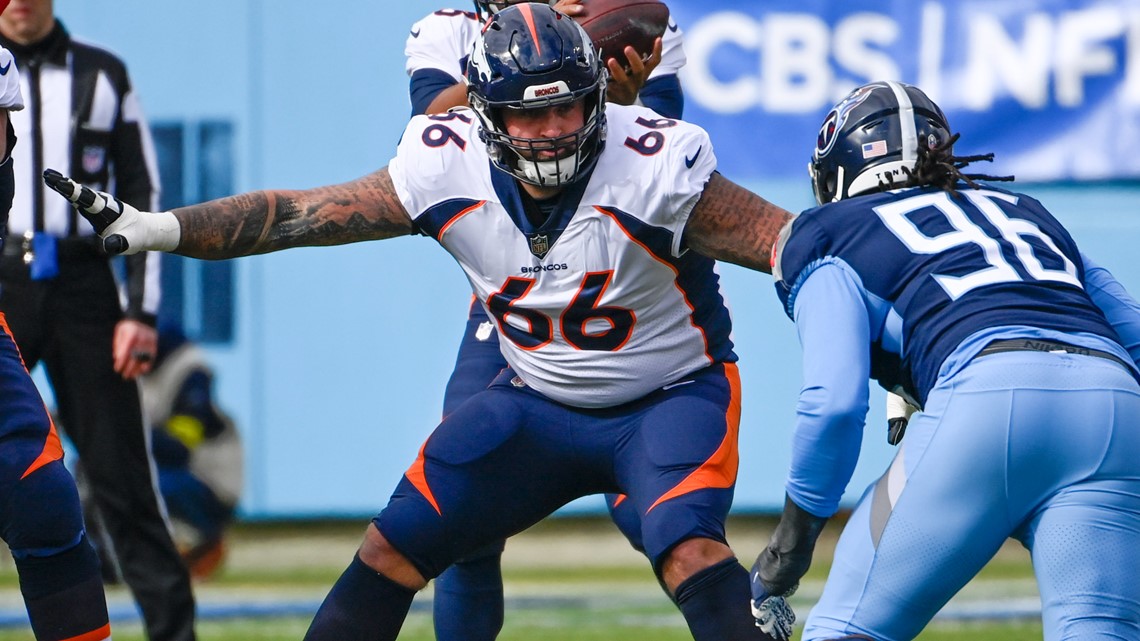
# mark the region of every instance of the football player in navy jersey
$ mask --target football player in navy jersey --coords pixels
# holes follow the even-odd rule
[[[796,217],[779,237],[773,268],[779,296],[796,325],[803,348],[804,382],[798,408],[783,518],[753,568],[754,614],[765,629],[786,638],[793,618],[784,600],[807,569],[819,530],[835,510],[857,460],[868,401],[868,376],[921,410],[911,418],[893,464],[865,492],[841,536],[823,595],[808,617],[802,639],[813,641],[844,639],[899,641],[915,638],[942,606],[1012,537],[1030,550],[1040,592],[1045,639],[1140,639],[1140,441],[1140,308],[1113,277],[1082,254],[1064,227],[1033,197],[987,185],[996,177],[961,173],[967,164],[993,156],[954,156],[956,140],[941,110],[920,89],[897,82],[876,82],[856,89],[834,108],[822,126],[810,169],[818,207]]]
[[[475,0],[475,12],[446,9],[433,12],[412,26],[406,42],[405,53],[413,115],[442,113],[455,106],[468,106],[463,72],[483,20],[515,1]],[[492,641],[502,628],[504,615],[501,564],[504,542],[500,540],[455,563],[434,580],[433,618],[438,641]],[[624,52],[626,65],[619,65],[616,59],[608,60],[607,100],[616,104],[642,104],[669,118],[681,118],[683,109],[683,96],[677,74],[686,61],[680,30],[672,20],[654,53],[644,62],[634,51]],[[478,301],[473,299],[456,361],[445,390],[444,415],[449,414],[467,398],[486,387],[507,365],[500,351],[497,332]],[[638,516],[621,495],[606,495],[606,503],[614,520],[635,549],[642,550]],[[573,17],[585,17],[589,9],[578,0],[559,0],[553,8]]]
[[[77,205],[113,254],[152,248],[203,258],[218,258],[421,234],[433,238],[458,261],[486,314],[494,320],[508,369],[445,417],[426,442],[314,618],[306,640],[395,640],[416,592],[458,559],[526,528],[578,496],[620,492],[639,515],[641,542],[655,572],[676,601],[695,639],[705,641],[769,640],[745,606],[750,580],[725,539],[724,525],[737,478],[740,389],[729,315],[721,296],[714,258],[768,272],[772,243],[790,214],[718,174],[711,141],[702,129],[637,106],[606,105],[606,73],[584,29],[545,3],[521,3],[493,14],[473,48],[467,71],[469,107],[411,119],[390,166],[345,184],[300,191],[261,191],[164,212],[145,213],[48,170],[45,182]]]

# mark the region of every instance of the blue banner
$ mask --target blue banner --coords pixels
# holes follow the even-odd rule
[[[891,0],[834,2],[825,0],[667,0],[683,33],[688,62],[681,76],[686,98],[685,118],[707,128],[715,144],[722,172],[738,182],[806,176],[806,168],[820,125],[829,108],[854,87],[873,80],[896,79],[919,86],[944,108],[952,129],[963,134],[956,150],[959,154],[996,153],[993,167],[977,166],[987,173],[1015,175],[1019,181],[1134,179],[1140,177],[1140,2],[1079,0]]]

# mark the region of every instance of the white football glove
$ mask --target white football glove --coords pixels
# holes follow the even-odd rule
[[[786,641],[791,638],[794,623],[796,619],[794,612],[785,598],[794,592],[794,588],[783,596],[768,596],[760,600],[751,600],[751,610],[757,625],[764,633],[780,641]]]
[[[109,194],[96,191],[81,185],[52,169],[47,169],[43,175],[44,181],[50,188],[69,200],[80,214],[90,223],[103,241],[104,250],[109,254],[132,254],[148,250],[171,251],[178,247],[180,236],[180,224],[171,212],[142,212]]]

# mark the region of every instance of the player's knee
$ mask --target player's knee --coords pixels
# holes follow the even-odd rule
[[[50,555],[72,548],[81,538],[83,531],[83,523],[78,494],[71,476],[60,461],[53,461],[16,483],[7,494],[5,509],[0,512],[0,532],[12,551],[13,555],[20,556],[27,550],[35,550],[37,555]]]
[[[427,583],[426,579],[406,557],[389,543],[387,539],[381,534],[374,524],[369,524],[365,537],[358,551],[358,555],[363,563],[394,582],[413,590],[419,590],[425,587]]]
[[[673,547],[659,564],[659,574],[670,592],[675,592],[677,587],[691,576],[711,566],[734,556],[732,550],[724,543],[706,538],[693,538],[685,540]]]

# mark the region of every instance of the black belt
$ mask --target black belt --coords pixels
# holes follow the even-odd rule
[[[1061,352],[1065,353],[1092,356],[1108,360],[1116,363],[1131,371],[1133,366],[1118,356],[1109,352],[1081,347],[1065,343],[1028,338],[999,340],[990,343],[977,354],[975,358],[997,353],[1016,351]]]

